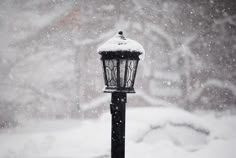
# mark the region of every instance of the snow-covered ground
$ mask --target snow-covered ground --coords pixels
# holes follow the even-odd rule
[[[127,110],[126,139],[126,158],[155,158],[153,157],[167,158],[235,158],[236,152],[235,148],[236,144],[236,117],[231,115],[219,116],[214,113],[197,113],[193,114],[176,108],[130,108]],[[32,120],[24,121],[19,127],[12,129],[0,130],[0,158],[11,158],[60,157],[93,158],[103,158],[110,157],[110,138],[111,118],[109,113],[106,113],[96,120],[73,120],[69,119],[63,120]]]

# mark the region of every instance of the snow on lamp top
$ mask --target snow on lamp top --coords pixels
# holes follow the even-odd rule
[[[113,37],[98,48],[97,51],[98,53],[105,52],[125,51],[131,53],[134,52],[138,52],[142,55],[140,55],[140,59],[144,59],[145,53],[145,51],[141,44],[135,41],[124,37],[122,31],[119,31],[118,34],[117,34]]]

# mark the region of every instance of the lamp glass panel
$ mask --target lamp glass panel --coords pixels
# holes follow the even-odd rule
[[[126,87],[133,87],[134,82],[135,78],[134,79],[135,75],[135,74],[137,66],[138,60],[128,60],[127,65],[128,63],[127,68],[127,74]]]
[[[125,75],[126,63],[127,63],[125,59],[121,59],[119,60],[120,64],[119,63],[120,67],[120,87],[125,87],[125,83],[126,83],[125,79]]]
[[[104,61],[105,63],[105,68],[107,79],[107,85],[108,83],[107,87],[108,86],[114,87],[117,86],[117,60],[113,59],[109,59],[108,61],[108,59]]]

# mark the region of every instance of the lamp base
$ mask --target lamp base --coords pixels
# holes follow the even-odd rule
[[[123,93],[136,93],[134,89],[135,88],[124,88],[110,87],[104,87],[103,92],[106,93],[112,93],[116,92]]]

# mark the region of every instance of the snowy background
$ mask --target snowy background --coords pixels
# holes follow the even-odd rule
[[[141,157],[194,157],[234,158],[236,154],[234,148],[236,144],[236,6],[235,0],[194,0],[93,0],[0,0],[0,157],[16,158],[51,157],[105,158],[110,156],[110,124],[111,120],[109,110],[110,95],[102,92],[104,84],[100,57],[96,52],[98,47],[122,29],[126,37],[136,40],[143,45],[146,52],[145,61],[140,61],[135,86],[136,94],[128,95],[127,111],[126,144],[126,156],[136,158]]]

